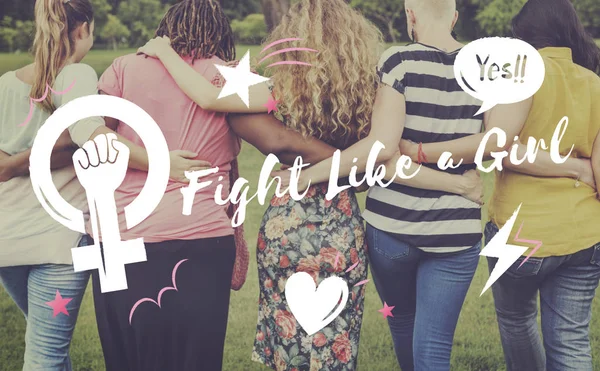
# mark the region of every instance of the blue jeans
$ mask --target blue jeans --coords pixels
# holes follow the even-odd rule
[[[36,265],[5,267],[0,268],[0,281],[5,289],[25,315],[27,322],[25,338],[24,370],[72,371],[69,349],[79,310],[89,278],[89,272],[74,272],[73,265],[44,264]],[[62,313],[53,318],[53,309],[45,303],[55,300],[57,289],[63,298],[68,298],[72,299],[66,306],[69,316]],[[79,246],[87,245],[87,236],[83,236]]]
[[[392,312],[394,317],[388,317],[388,322],[391,332],[398,361],[403,371],[446,371],[450,369],[450,358],[453,339],[461,308],[478,264],[481,242],[469,249],[455,253],[428,253],[401,242],[386,233],[367,224],[367,236],[368,252],[372,275],[380,298],[390,306],[395,306]]]
[[[595,246],[570,255],[539,258],[530,258],[522,267],[518,268],[525,257],[520,258],[495,282],[492,287],[500,333],[508,371],[592,371],[592,362],[589,331],[592,303],[600,278],[600,243]],[[485,229],[486,244],[498,231],[498,227],[492,223],[488,223]],[[540,299],[541,319],[543,342],[540,337],[537,322],[537,303],[538,291]],[[488,258],[490,273],[498,259]]]

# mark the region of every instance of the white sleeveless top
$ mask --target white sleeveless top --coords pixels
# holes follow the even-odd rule
[[[81,237],[81,233],[70,230],[50,217],[35,196],[29,176],[22,176],[0,183],[0,267],[37,264],[72,264],[71,248],[76,247]],[[15,72],[11,71],[0,77],[0,149],[11,156],[31,148],[37,132],[50,115],[36,105],[30,121],[24,126],[20,126],[27,118],[30,108],[29,98],[31,86],[18,79]],[[84,96],[97,94],[97,75],[90,66],[82,64],[73,64],[65,67],[58,76],[52,89],[58,92],[64,91],[75,81],[73,88],[63,95],[52,95],[55,106],[59,107],[74,99]],[[73,165],[52,172],[54,184],[64,199],[74,207],[83,211],[87,219],[88,207],[85,192],[78,182]],[[87,141],[96,129],[104,124],[104,120],[98,116],[78,121],[69,128],[72,140],[80,146]]]

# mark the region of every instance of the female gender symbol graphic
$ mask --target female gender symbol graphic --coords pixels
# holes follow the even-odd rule
[[[112,117],[126,123],[138,133],[148,151],[149,170],[146,183],[137,198],[129,205],[125,207],[125,215],[128,229],[137,225],[150,215],[160,202],[168,184],[170,168],[169,151],[165,138],[155,121],[142,109],[133,103],[121,98],[104,95],[95,95],[77,98],[55,111],[38,131],[30,154],[30,176],[35,194],[41,204],[51,217],[68,228],[85,234],[84,216],[82,212],[65,201],[53,184],[50,167],[51,152],[61,133],[75,122],[89,117],[102,116]],[[118,226],[116,230],[102,230],[104,245],[104,265],[96,234],[95,245],[71,249],[75,271],[99,269],[102,293],[127,289],[127,284],[124,265],[145,261],[146,255],[142,239],[127,241],[120,241]],[[91,190],[85,187],[92,213],[94,210]],[[100,209],[100,218],[117,216],[104,215]],[[103,183],[103,178],[97,178],[96,183]],[[78,176],[87,171],[79,169]],[[115,148],[115,143],[107,143]],[[107,242],[105,237],[111,237]]]

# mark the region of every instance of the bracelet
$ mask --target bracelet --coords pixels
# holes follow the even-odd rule
[[[420,164],[424,162],[427,163],[428,161],[426,156],[422,148],[422,142],[420,142],[418,146],[418,164]]]
[[[574,187],[577,188],[580,186],[580,176],[581,178],[580,174],[576,180]]]

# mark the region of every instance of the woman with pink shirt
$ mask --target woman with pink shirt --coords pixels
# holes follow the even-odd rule
[[[240,141],[229,128],[224,114],[205,111],[199,107],[180,90],[159,61],[132,54],[116,59],[101,77],[98,87],[101,93],[124,98],[136,104],[150,114],[160,127],[170,148],[190,151],[190,157],[200,156],[220,171],[203,179],[213,181],[212,185],[204,188],[195,194],[190,215],[183,215],[182,182],[170,182],[160,204],[147,219],[132,229],[126,229],[124,209],[140,192],[146,182],[146,172],[130,170],[115,194],[122,239],[127,240],[144,237],[148,261],[125,266],[129,289],[115,292],[101,293],[97,271],[93,276],[94,297],[98,328],[107,370],[147,371],[152,370],[217,370],[221,368],[236,247],[232,225],[225,206],[219,206],[213,200],[217,184],[223,184],[223,189],[228,189],[231,166],[240,150]],[[215,66],[235,57],[232,32],[218,2],[187,0],[172,6],[159,25],[157,33],[171,37],[176,50],[195,71],[211,81],[219,76]],[[137,144],[142,144],[141,140],[131,128],[112,119],[107,119],[107,126],[114,128],[119,134]]]

